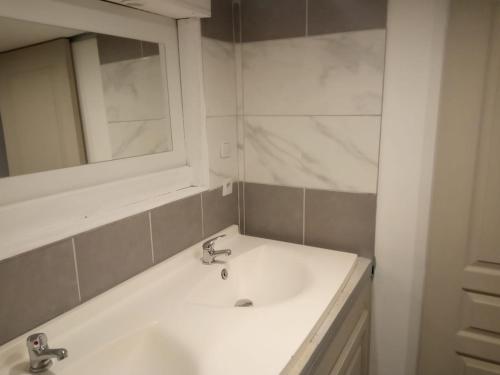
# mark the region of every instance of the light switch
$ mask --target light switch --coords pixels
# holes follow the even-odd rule
[[[220,149],[220,157],[223,159],[230,158],[231,156],[231,149],[230,144],[229,142],[225,142],[221,144]]]

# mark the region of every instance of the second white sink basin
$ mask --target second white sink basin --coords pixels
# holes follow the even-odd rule
[[[137,330],[102,346],[73,362],[69,361],[57,363],[54,369],[60,375],[104,375],[115,374],[126,375],[149,374],[174,374],[193,375],[198,374],[196,362],[181,345],[164,333],[160,325],[155,324],[150,326]]]

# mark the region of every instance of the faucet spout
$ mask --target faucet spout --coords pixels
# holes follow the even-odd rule
[[[231,255],[231,250],[229,249],[224,249],[222,250],[214,250],[212,253],[212,255],[216,256],[220,255],[224,255],[228,256]]]
[[[214,250],[215,241],[220,238],[225,236],[226,235],[223,235],[216,237],[209,240],[204,243],[202,247],[203,249],[202,263],[205,264],[212,264],[215,260],[216,257],[220,255],[224,255],[228,256],[232,253],[230,249],[218,250]]]
[[[41,354],[37,355],[37,359],[40,360],[50,359],[55,358],[60,361],[68,357],[68,352],[65,348],[62,348],[58,349],[45,349]]]
[[[52,364],[52,359],[62,360],[68,357],[68,351],[63,348],[52,349],[48,347],[47,336],[43,333],[37,333],[29,336],[27,339],[27,344],[30,361],[29,371],[33,373],[38,373],[45,372]]]

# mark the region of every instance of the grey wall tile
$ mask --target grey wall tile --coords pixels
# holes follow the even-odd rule
[[[306,22],[306,0],[242,0],[241,8],[242,14],[242,38],[243,42],[257,41],[286,38],[305,36]]]
[[[303,222],[303,189],[290,187],[268,185],[252,183],[245,183],[245,234],[297,243],[302,243]]]
[[[305,196],[305,244],[325,248],[348,251],[369,258],[373,258],[374,249],[376,203],[376,194],[350,193],[307,189]]]
[[[208,191],[202,193],[203,213],[204,237],[208,237],[233,224],[238,224],[238,188],[237,183],[233,183],[233,193],[224,197],[222,195],[222,187]]]
[[[211,0],[211,10],[212,16],[209,18],[203,18],[201,21],[201,30],[203,36],[224,41],[233,42],[233,31],[232,0]]]
[[[75,237],[76,254],[82,300],[87,300],[105,291],[146,269],[152,265],[152,256],[148,213],[142,213],[79,235]]]
[[[79,302],[72,244],[70,240],[65,240],[0,262],[0,345],[18,336],[68,310],[76,306]]]
[[[155,263],[162,261],[197,242],[202,240],[201,194],[197,194],[168,204],[151,211],[152,233],[155,258]]]
[[[332,33],[381,28],[386,28],[387,0],[308,0],[308,35],[312,35]]]

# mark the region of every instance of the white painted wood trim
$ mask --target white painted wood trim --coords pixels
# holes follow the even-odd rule
[[[98,163],[75,167],[6,178],[0,180],[0,206],[67,191],[160,171],[185,165],[187,160],[183,122],[183,108],[181,90],[177,25],[174,19],[146,13],[96,0],[75,1],[71,0],[5,0],[0,3],[0,16],[13,18],[94,32],[133,38],[159,43],[166,47],[167,74],[173,146],[173,151],[169,152]],[[192,36],[183,37],[184,43],[191,43]],[[195,133],[198,124],[191,124],[191,133]],[[198,168],[194,173],[201,173]],[[192,181],[184,187],[192,185]]]
[[[201,186],[209,186],[209,167],[208,148],[206,130],[206,109],[204,93],[201,34],[201,24],[199,19],[183,19],[178,21],[179,39],[179,51],[181,71],[182,93],[182,97],[184,112],[184,129],[186,136],[186,143],[188,159],[188,164],[194,169],[194,179],[193,184]]]
[[[84,137],[87,161],[91,163],[112,159],[111,141],[109,135],[107,118],[100,65],[97,41],[97,37],[93,37],[82,40],[78,40],[71,43],[76,81]]]
[[[175,169],[90,187],[60,194],[0,207],[0,260],[4,259],[77,234],[123,218],[143,212],[162,205],[207,190],[200,187],[188,187],[192,178],[191,168],[187,167]]]
[[[164,33],[177,28],[175,19],[135,10],[131,8],[119,6],[99,0],[1,0],[0,5],[0,16],[58,26],[85,31],[114,35],[131,38],[154,42],[158,42],[165,38]]]
[[[378,185],[375,245],[375,253],[377,260],[377,274],[374,280],[373,290],[371,374],[415,374],[420,330],[421,307],[424,281],[432,181],[442,65],[444,51],[448,10],[448,0],[426,1],[388,1],[387,35]],[[386,301],[397,301],[397,308]]]
[[[136,0],[132,1],[128,0],[108,0],[115,3],[129,6],[158,14],[175,18],[210,17],[211,13],[211,7],[210,0]]]

